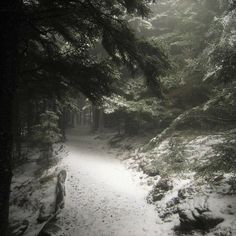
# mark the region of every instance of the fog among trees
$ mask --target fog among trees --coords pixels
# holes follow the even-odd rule
[[[1,97],[0,134],[1,145],[0,164],[0,236],[44,236],[49,235],[80,236],[120,236],[189,235],[230,236],[236,235],[236,99],[236,1],[231,0],[52,0],[2,0],[0,29],[1,47]]]

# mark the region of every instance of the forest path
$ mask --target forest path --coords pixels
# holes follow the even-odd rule
[[[146,200],[147,190],[137,182],[131,172],[107,150],[101,148],[101,142],[85,132],[79,132],[74,130],[69,132],[68,136],[68,140],[66,144],[68,150],[68,155],[62,160],[61,167],[67,170],[68,176],[66,184],[66,189],[67,193],[65,209],[63,211],[62,227],[66,235],[71,236],[137,236],[168,235],[162,233],[159,219],[157,213],[152,205],[147,204]]]

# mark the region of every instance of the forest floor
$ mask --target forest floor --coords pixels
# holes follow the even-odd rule
[[[160,220],[154,207],[146,202],[146,197],[150,188],[139,185],[139,174],[128,170],[120,161],[115,158],[113,153],[109,152],[107,148],[104,148],[104,141],[85,133],[82,134],[75,131],[69,133],[67,142],[68,156],[62,160],[60,166],[68,172],[66,203],[62,218],[62,227],[67,235],[76,236],[82,235],[93,236],[97,235],[104,236],[118,235],[121,236],[143,236],[162,235],[161,228],[159,224]]]
[[[142,236],[163,235],[163,230],[160,224],[160,220],[154,206],[147,203],[146,198],[150,190],[150,186],[140,184],[140,179],[144,178],[142,173],[130,170],[117,158],[117,153],[108,150],[106,138],[101,140],[97,135],[92,135],[86,130],[72,130],[68,132],[67,141],[63,146],[63,151],[56,151],[59,161],[46,170],[41,170],[45,167],[37,160],[40,159],[39,154],[34,154],[32,159],[23,165],[15,169],[15,173],[12,186],[11,205],[10,211],[11,219],[11,223],[15,224],[25,219],[29,221],[29,226],[24,235],[29,236],[36,236],[43,226],[37,222],[40,209],[43,205],[48,213],[52,212],[54,208],[54,201],[56,178],[56,174],[63,169],[67,171],[66,192],[66,200],[65,207],[58,218],[57,222],[60,227],[60,233],[57,235],[76,236],[98,236],[110,236],[114,235],[121,236]],[[59,146],[54,149],[61,149]]]
[[[150,176],[141,170],[139,161],[146,161],[144,156],[139,157],[134,150],[146,138],[125,138],[109,133],[95,135],[83,130],[69,130],[66,144],[55,146],[56,161],[51,164],[49,168],[45,168],[45,163],[40,161],[40,153],[31,154],[32,158],[26,163],[15,169],[12,187],[10,215],[11,224],[15,224],[25,219],[29,221],[29,226],[24,235],[29,236],[36,236],[45,223],[37,221],[42,205],[46,210],[46,214],[50,214],[54,209],[56,177],[58,172],[63,169],[67,171],[66,192],[66,200],[65,207],[57,219],[58,228],[52,230],[52,235],[79,236],[153,236],[184,235],[179,231],[175,228],[180,225],[180,216],[185,220],[184,224],[197,224],[199,220],[206,225],[216,224],[218,228],[213,231],[188,231],[185,235],[209,235],[226,236],[234,235],[236,228],[235,222],[236,208],[235,195],[227,194],[229,186],[225,181],[219,183],[213,188],[206,184],[195,183],[191,172],[184,175],[171,177],[167,182],[163,181],[158,186],[160,175]],[[187,204],[181,211],[177,210]],[[210,205],[206,207],[207,200]],[[204,150],[204,144],[200,143]],[[157,197],[153,203],[153,197]],[[197,151],[200,146],[196,146]]]

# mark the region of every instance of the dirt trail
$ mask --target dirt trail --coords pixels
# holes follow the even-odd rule
[[[114,158],[106,150],[102,149],[99,141],[83,132],[83,134],[73,131],[68,136],[67,149],[69,150],[68,155],[62,161],[61,167],[66,169],[68,173],[67,186],[66,206],[63,212],[63,229],[68,236],[123,236],[168,235],[167,233],[163,234],[158,216],[155,211],[154,206],[147,204],[145,198],[147,194],[147,190],[137,182],[131,172],[124,167],[124,165]]]

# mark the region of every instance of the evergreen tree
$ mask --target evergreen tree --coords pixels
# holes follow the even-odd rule
[[[125,63],[132,69],[140,67],[146,77],[147,83],[154,93],[160,96],[161,92],[157,78],[168,66],[168,61],[162,52],[151,44],[136,38],[134,33],[128,26],[125,17],[127,13],[134,16],[147,17],[150,11],[148,1],[144,0],[104,0],[100,1],[92,0],[56,0],[50,1],[44,0],[32,1],[2,0],[1,5],[1,21],[0,25],[1,35],[1,104],[0,133],[1,139],[0,174],[0,235],[7,236],[8,210],[11,176],[12,122],[13,99],[16,94],[16,84],[18,94],[28,94],[28,107],[40,100],[51,101],[56,97],[60,98],[70,87],[76,88],[94,102],[104,95],[109,95],[111,82],[115,79],[114,64]],[[95,44],[100,41],[107,52],[107,58],[101,61],[90,53]]]
[[[34,126],[33,138],[33,142],[35,142],[37,146],[45,150],[44,154],[48,162],[49,162],[49,160],[52,156],[52,152],[53,150],[52,145],[56,142],[60,140],[61,136],[60,131],[58,127],[58,122],[59,118],[54,112],[50,111],[46,111],[46,112],[41,114],[40,117],[40,122],[39,124]]]

